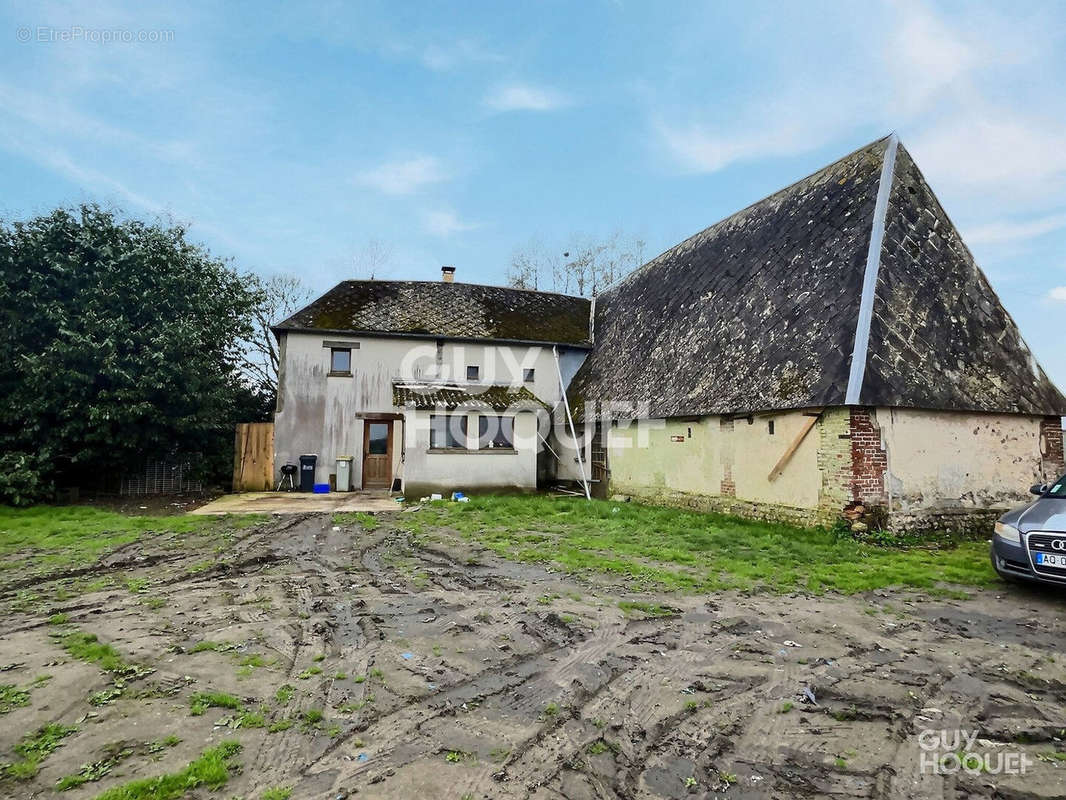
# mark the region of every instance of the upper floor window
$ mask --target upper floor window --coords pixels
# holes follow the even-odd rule
[[[535,370],[530,368],[531,369],[523,369],[523,382],[530,383],[534,381]]]
[[[330,375],[351,375],[351,348],[331,348]]]
[[[478,366],[468,365],[466,368],[466,379],[469,381],[478,381],[480,378],[480,367]]]

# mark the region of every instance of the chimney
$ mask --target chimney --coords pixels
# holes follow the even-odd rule
[[[455,267],[446,265],[441,267],[442,281],[446,283],[450,283],[454,282]]]

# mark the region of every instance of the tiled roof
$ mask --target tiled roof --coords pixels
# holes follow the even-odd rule
[[[398,407],[413,407],[420,410],[432,410],[437,409],[452,410],[460,408],[489,408],[502,411],[507,409],[545,407],[544,403],[525,387],[496,386],[395,383],[393,387],[393,404]]]
[[[853,404],[1057,415],[1066,414],[1066,400],[1038,366],[1016,327],[905,149],[899,146],[885,195],[884,243],[873,257],[869,301],[873,316],[857,326],[881,176],[892,139],[875,142],[701,232],[653,260],[595,299],[595,346],[570,385],[571,404],[580,411],[585,401],[613,401],[635,405],[651,418],[845,405],[853,353],[865,353]],[[868,331],[868,349],[856,348],[857,331]]]
[[[590,301],[586,298],[527,290],[459,283],[403,281],[351,280],[342,282],[309,305],[275,326],[275,330],[310,330],[411,335],[459,339],[481,339],[589,346]]]

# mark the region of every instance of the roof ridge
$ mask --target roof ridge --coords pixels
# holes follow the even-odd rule
[[[871,221],[871,228],[856,325],[848,382],[845,395],[845,405],[855,405],[859,403],[865,374],[874,304],[890,196],[895,177],[895,163],[899,140],[897,133],[892,133],[888,138],[884,154],[876,199]]]
[[[862,146],[803,176],[722,218],[663,251],[656,256],[615,281],[597,294],[597,298],[620,286],[631,278],[654,264],[665,256],[720,225],[781,194],[825,171],[837,164],[850,158],[858,153],[894,136],[895,132],[874,140]]]
[[[425,284],[437,286],[464,287],[470,287],[485,288],[544,295],[549,295],[582,300],[591,300],[586,296],[523,287],[505,286],[494,284],[477,283],[462,281],[457,281],[449,283],[437,280],[421,279],[402,280],[398,279],[381,279],[373,278],[369,279],[349,278],[343,280],[339,283]]]

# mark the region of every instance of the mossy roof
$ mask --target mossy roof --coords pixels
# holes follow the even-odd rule
[[[275,326],[274,331],[299,330],[400,335],[454,339],[529,342],[589,347],[590,301],[586,298],[551,293],[476,284],[409,281],[348,280],[340,283],[310,304]]]

